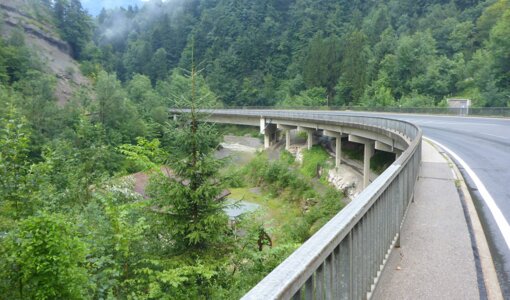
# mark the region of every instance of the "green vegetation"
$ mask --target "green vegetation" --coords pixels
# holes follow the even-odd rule
[[[11,288],[17,287],[20,298],[43,299],[63,298],[68,299],[83,299],[87,293],[88,281],[85,265],[86,261],[86,244],[77,237],[77,230],[73,224],[66,220],[64,216],[47,214],[44,213],[38,216],[32,216],[20,222],[18,228],[9,235],[4,242],[5,251],[11,255],[6,257],[4,268],[0,272],[1,276],[12,284]]]
[[[370,169],[379,174],[385,171],[388,166],[392,164],[395,159],[395,154],[393,153],[381,151],[375,151],[374,155],[371,158],[370,163]],[[342,149],[342,151],[348,158],[360,161],[363,161],[364,150],[363,145],[359,144],[352,143],[348,143],[347,146]]]
[[[116,72],[121,81],[127,81],[137,74],[146,74],[154,85],[168,77],[175,68],[189,65],[192,47],[197,61],[203,62],[205,80],[225,106],[328,106],[359,105],[373,107],[389,106],[400,107],[427,107],[444,105],[445,98],[454,96],[471,98],[475,106],[507,106],[510,83],[508,79],[508,38],[510,7],[508,0],[466,1],[450,1],[440,0],[416,2],[401,0],[367,2],[339,0],[311,1],[260,1],[254,2],[226,0],[206,1],[174,1],[159,4],[147,3],[144,7],[102,11],[96,20],[97,30],[93,38],[96,46],[90,46],[83,57],[89,62],[101,65],[109,72]]]
[[[244,172],[249,186],[257,186],[267,193],[263,196],[255,195],[245,189],[235,190],[237,197],[242,190],[246,200],[263,205],[268,208],[268,217],[275,218],[278,225],[274,229],[275,235],[282,242],[286,241],[302,243],[344,207],[343,194],[329,185],[314,181],[306,174],[304,167],[295,165],[285,153],[278,161],[270,161],[262,152],[249,164],[245,167]],[[306,155],[302,166],[310,166],[324,158],[322,150],[318,148],[307,156],[314,161],[307,161]],[[316,187],[321,184],[321,188]]]
[[[2,70],[0,95],[3,105],[0,110],[0,266],[0,292],[7,299],[45,299],[54,298],[77,299],[133,298],[140,299],[237,299],[269,272],[342,207],[342,195],[336,191],[315,192],[312,183],[292,166],[293,158],[287,153],[283,154],[281,161],[271,163],[260,155],[244,169],[223,166],[224,162],[214,159],[212,154],[219,142],[217,128],[197,121],[203,116],[198,112],[170,123],[164,108],[170,106],[216,106],[214,95],[196,70],[174,72],[171,78],[153,88],[149,77],[139,74],[124,84],[113,74],[101,71],[94,76],[93,95],[85,92],[76,93],[68,105],[58,106],[54,97],[55,80],[25,45],[23,39],[14,38],[0,43],[1,58],[13,66]],[[254,185],[257,181],[262,188],[264,197],[256,202],[276,211],[271,215],[246,216],[231,227],[223,210],[225,205],[220,196],[226,187]],[[145,191],[147,198],[133,192],[133,182],[121,179],[127,174],[147,170],[153,174]],[[162,165],[170,166],[171,174],[155,171]],[[300,226],[294,231],[295,220]]]
[[[319,177],[320,170],[326,168],[328,160],[330,157],[326,150],[320,146],[313,146],[312,149],[303,151],[303,162],[301,168],[301,172],[305,175],[312,178]]]
[[[342,153],[346,155],[349,158],[356,160],[362,161],[363,159],[364,152],[363,145],[359,144],[352,143],[348,143],[347,145],[342,148]]]
[[[371,159],[370,164],[371,169],[377,173],[378,174],[382,173],[387,168],[395,161],[395,154],[393,153],[381,151],[375,151],[375,152]]]
[[[56,78],[25,40],[23,28],[4,30],[7,34],[0,39],[0,239],[0,294],[7,299],[237,299],[277,265],[343,207],[342,194],[316,179],[318,168],[328,168],[328,153],[317,147],[305,153],[303,166],[297,166],[289,153],[283,152],[279,160],[271,161],[261,153],[245,167],[227,167],[212,155],[219,142],[218,128],[198,121],[203,117],[195,108],[208,107],[267,105],[272,106],[362,105],[367,106],[441,106],[449,95],[470,97],[476,106],[507,106],[510,89],[510,3],[506,0],[474,1],[428,1],[419,5],[411,1],[398,0],[369,2],[339,0],[267,1],[210,0],[150,2],[143,7],[103,11],[95,20],[86,14],[78,0],[30,0],[23,3],[30,26],[43,27],[67,41],[92,85],[78,89],[67,104],[58,104],[55,94]],[[234,196],[261,204],[267,208],[229,225],[221,196],[225,188],[232,188]],[[123,179],[125,175],[149,170],[153,175],[143,196],[132,191],[139,184]],[[192,114],[170,122],[167,111],[169,107],[194,107]],[[393,157],[378,152],[371,160],[376,171],[382,171]],[[360,148],[344,149],[351,158],[361,158]],[[259,135],[251,130],[222,128],[240,134]],[[253,193],[248,187],[260,187],[261,194]],[[67,68],[65,77],[79,71]]]

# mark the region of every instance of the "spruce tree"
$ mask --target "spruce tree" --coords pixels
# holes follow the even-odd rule
[[[201,121],[206,117],[203,108],[212,106],[211,97],[205,90],[199,86],[199,72],[193,62],[188,77],[190,85],[190,92],[175,96],[180,106],[186,108],[167,133],[171,144],[169,157],[167,163],[170,169],[165,176],[159,176],[151,183],[152,187],[151,195],[157,205],[157,211],[163,216],[165,229],[176,251],[203,251],[219,245],[228,230],[228,219],[223,210],[222,196],[224,188],[218,173],[223,162],[213,157],[213,152],[219,143],[219,136],[213,125]]]

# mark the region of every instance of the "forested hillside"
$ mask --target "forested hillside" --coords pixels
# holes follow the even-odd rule
[[[270,161],[262,155],[244,168],[214,157],[221,137],[215,127],[201,122],[199,112],[172,121],[168,117],[168,106],[221,106],[202,75],[204,71],[189,57],[186,69],[164,69],[157,81],[145,75],[119,73],[123,81],[113,72],[107,72],[100,61],[90,61],[92,53],[103,55],[90,38],[94,24],[77,0],[38,1],[21,0],[0,5],[3,21],[8,30],[1,30],[0,53],[0,298],[11,299],[238,299],[342,208],[342,193],[326,186],[319,192],[315,191],[312,179],[301,174],[288,158],[283,161]],[[276,198],[286,218],[274,227],[270,213],[257,213],[229,220],[225,210],[235,205],[224,199],[230,188],[246,188],[250,182],[261,191],[257,198]],[[91,83],[76,89],[65,102],[57,102],[59,74],[52,69],[51,65],[61,63],[62,53],[67,51],[79,60]],[[58,52],[40,48],[41,40],[62,46]],[[163,55],[161,63],[153,62],[152,67],[165,67]],[[183,33],[182,48],[186,47],[187,37]],[[123,25],[110,28],[124,30]],[[66,53],[66,61],[74,63]]]
[[[507,0],[489,1],[414,1],[406,0],[372,1],[320,0],[198,0],[148,1],[141,7],[103,11],[95,19],[88,15],[78,0],[0,0],[0,234],[0,298],[13,299],[238,299],[342,208],[342,193],[326,185],[316,190],[319,161],[311,151],[310,173],[299,169],[288,152],[275,162],[261,155],[243,168],[214,157],[221,136],[216,127],[200,122],[200,112],[169,121],[169,106],[202,107],[267,105],[284,106],[351,105],[416,107],[442,105],[446,96],[470,97],[476,106],[509,106],[510,97],[510,4]],[[274,227],[268,216],[252,215],[229,224],[224,196],[231,189],[247,189],[255,187],[261,202],[277,198],[284,222]],[[147,179],[144,193],[134,192],[137,176]],[[70,83],[81,76],[75,66],[87,77],[85,85]],[[69,82],[72,89],[59,90],[60,82]],[[319,165],[326,165],[327,152],[322,153]],[[51,42],[53,48],[39,48]]]
[[[448,96],[473,98],[475,106],[507,106],[510,99],[508,35],[510,36],[510,6],[507,0],[489,1],[410,1],[406,0],[372,1],[303,0],[291,1],[269,0],[255,1],[213,0],[193,0],[147,4],[143,7],[101,12],[97,19],[97,29],[93,38],[98,48],[88,53],[84,58],[94,61],[109,72],[115,72],[123,82],[140,73],[149,76],[153,85],[169,76],[175,68],[188,66],[193,48],[196,59],[202,63],[206,81],[222,102],[229,106],[270,105],[317,105],[412,106],[416,107],[437,105]]]

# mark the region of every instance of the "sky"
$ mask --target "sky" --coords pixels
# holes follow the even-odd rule
[[[96,16],[98,15],[103,7],[109,9],[119,7],[128,7],[129,5],[133,6],[137,5],[139,7],[143,6],[143,2],[147,2],[149,0],[81,0],[82,5],[91,15]]]

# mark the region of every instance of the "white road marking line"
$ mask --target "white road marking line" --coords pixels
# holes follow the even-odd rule
[[[447,152],[465,169],[467,173],[473,181],[477,188],[484,201],[489,209],[495,220],[498,227],[501,232],[506,243],[508,248],[510,249],[510,226],[508,222],[495,202],[493,198],[488,191],[485,186],[479,178],[475,173],[464,160],[460,158],[457,154],[448,148],[434,140],[427,137],[423,137],[426,139],[437,145]]]

